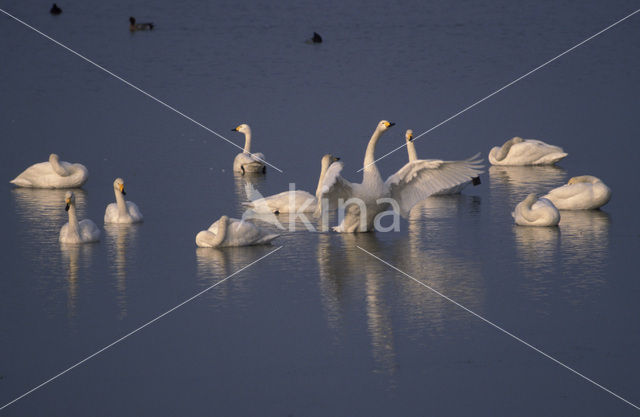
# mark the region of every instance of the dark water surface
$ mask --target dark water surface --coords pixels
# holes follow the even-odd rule
[[[0,407],[18,396],[188,298],[282,245],[279,251],[117,345],[0,412],[8,416],[199,416],[550,415],[631,416],[638,411],[364,253],[359,245],[636,404],[640,403],[640,279],[640,237],[638,175],[640,33],[637,15],[415,142],[421,158],[463,159],[517,135],[561,145],[570,155],[558,168],[487,168],[482,184],[456,196],[432,198],[415,207],[399,232],[344,236],[331,233],[287,232],[271,246],[220,250],[195,249],[194,236],[223,214],[240,216],[244,181],[233,177],[231,166],[237,149],[6,16],[0,14],[0,121],[3,150],[0,154],[0,178],[6,185],[0,196],[2,278],[0,282]],[[228,130],[245,121],[254,129],[254,148],[285,173],[272,170],[253,184],[265,195],[286,190],[291,180],[309,192],[315,190],[321,155],[330,152],[345,160],[345,177],[357,181],[367,140],[380,118],[398,123],[379,143],[378,156],[402,144],[406,127],[418,134],[635,10],[637,1],[512,2],[321,2],[63,2],[61,16],[48,15],[50,4],[2,0],[0,7],[243,146],[241,135]],[[128,196],[146,216],[143,225],[104,228],[100,243],[68,248],[57,243],[58,230],[66,220],[62,191],[14,189],[7,183],[29,164],[45,160],[51,151],[90,168],[90,180],[77,195],[80,216],[91,218],[102,228],[105,205],[113,201],[112,181],[124,177]],[[515,228],[509,212],[530,192],[542,193],[582,173],[601,177],[613,190],[613,200],[599,212],[564,213],[558,229]],[[390,175],[407,160],[403,149],[378,163],[383,174]],[[129,33],[127,18],[155,21],[154,32]],[[326,39],[320,46],[305,43],[315,29]]]

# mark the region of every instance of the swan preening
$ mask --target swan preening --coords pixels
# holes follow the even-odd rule
[[[515,137],[505,142],[501,147],[497,147],[492,148],[489,154],[489,160],[491,164],[496,165],[552,165],[569,155],[560,147],[551,145],[541,141],[532,139],[523,139],[520,137]]]
[[[315,196],[305,191],[299,190],[291,190],[267,197],[254,199],[252,201],[243,203],[244,206],[250,208],[256,213],[272,213],[276,214],[285,213],[293,213],[314,212],[317,207],[317,197],[324,177],[330,165],[340,159],[330,154],[325,154],[321,161],[321,171]]]
[[[479,154],[478,154],[464,161],[455,161],[427,160],[423,160],[433,163],[435,170],[446,170],[453,164],[461,164],[465,166],[470,166],[470,164],[476,164],[478,172],[477,172],[476,176],[460,181],[459,183],[441,190],[432,194],[434,196],[456,194],[460,193],[467,185],[472,184],[475,186],[481,184],[479,176],[482,172],[480,169],[482,168],[480,159],[478,159]],[[408,154],[409,162],[419,161],[413,140],[413,131],[409,128],[405,134],[406,145]]]
[[[252,136],[250,127],[246,124],[242,124],[231,130],[240,132],[245,135],[245,144],[243,152],[238,154],[234,159],[233,168],[234,172],[238,172],[243,174],[248,173],[266,173],[266,167],[264,163],[265,159],[264,155],[261,153],[251,153],[251,142]]]
[[[372,231],[380,213],[391,208],[406,217],[412,206],[439,191],[453,187],[478,175],[478,161],[472,160],[449,163],[442,161],[429,161],[415,160],[408,163],[384,182],[375,164],[375,147],[382,134],[395,124],[382,119],[378,124],[369,142],[365,153],[362,183],[351,183],[339,175],[343,168],[343,162],[337,162],[331,165],[324,176],[318,195],[319,201],[315,215],[320,216],[325,208],[333,209],[341,205],[344,209],[344,216],[340,224],[332,229],[336,231],[349,233]]]
[[[133,202],[129,201],[125,201],[124,196],[126,193],[124,187],[124,181],[120,178],[116,178],[113,184],[114,193],[116,199],[116,203],[112,203],[107,206],[105,211],[104,222],[107,223],[134,223],[143,221],[143,216],[137,205]]]
[[[611,190],[599,178],[588,175],[572,177],[567,184],[552,190],[543,197],[549,200],[560,210],[586,210],[597,209],[606,204],[611,199]]]
[[[516,207],[512,215],[517,225],[526,226],[557,226],[560,220],[560,214],[558,210],[551,201],[545,198],[538,199],[536,195],[532,193],[527,196],[524,201],[520,202]]]
[[[225,215],[211,225],[208,230],[200,231],[196,236],[196,245],[199,247],[219,247],[246,246],[267,244],[280,235],[276,234],[269,234],[252,223],[248,221],[231,218]]]
[[[50,154],[48,162],[37,163],[29,167],[14,179],[10,183],[20,187],[43,188],[76,188],[81,186],[88,180],[88,170],[84,165],[77,163],[71,163],[60,161],[57,154]]]
[[[65,209],[68,213],[69,220],[60,230],[59,241],[63,243],[70,243],[74,244],[81,243],[86,243],[98,241],[100,236],[100,231],[94,222],[89,219],[78,221],[76,212],[75,201],[75,196],[73,192],[70,191],[66,193],[65,198],[66,205]]]

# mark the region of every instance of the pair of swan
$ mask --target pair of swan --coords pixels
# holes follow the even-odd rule
[[[266,173],[266,167],[264,163],[265,159],[264,155],[261,153],[251,153],[251,141],[252,137],[251,132],[251,128],[246,124],[242,124],[231,130],[243,133],[245,136],[245,143],[244,150],[235,157],[233,165],[233,171],[241,174],[250,173]]]
[[[520,137],[515,137],[505,142],[501,147],[497,147],[492,148],[489,154],[489,160],[491,164],[496,165],[552,165],[569,155],[560,147],[551,145],[541,141],[532,139],[523,139]]]
[[[206,230],[200,231],[196,236],[196,245],[199,247],[220,247],[245,246],[267,244],[279,236],[278,234],[269,234],[252,223],[248,221],[236,219],[223,215],[220,219],[215,222]]]
[[[458,186],[462,183],[467,182],[478,176],[481,167],[475,157],[465,161],[415,160],[409,162],[395,174],[384,182],[375,163],[375,148],[380,138],[394,124],[382,119],[378,124],[367,146],[364,161],[362,183],[352,183],[343,178],[340,174],[343,168],[343,162],[336,162],[331,165],[324,176],[318,197],[319,203],[315,212],[319,217],[325,208],[334,209],[341,203],[346,205],[343,221],[333,229],[334,231],[347,233],[373,231],[375,217],[391,206],[405,217],[413,205],[437,192]]]
[[[293,213],[314,212],[317,207],[317,196],[321,188],[321,184],[330,165],[341,159],[329,154],[322,156],[320,176],[315,196],[306,191],[298,190],[291,190],[267,197],[255,199],[253,201],[243,203],[244,206],[251,209],[256,213],[262,214],[269,213],[279,214],[282,213]]]
[[[14,179],[9,182],[19,187],[42,188],[75,188],[80,187],[88,180],[88,170],[84,165],[77,163],[69,163],[64,161],[60,161],[58,154],[50,154],[48,162],[37,163],[29,167]]]
[[[516,224],[530,226],[556,226],[560,220],[560,214],[558,210],[587,210],[598,209],[609,201],[611,197],[611,190],[597,177],[586,175],[571,178],[566,185],[553,189],[539,200],[535,194],[530,194],[524,201],[518,204],[512,214],[515,220]]]
[[[65,194],[66,210],[68,212],[69,220],[60,230],[59,241],[63,243],[88,243],[98,241],[100,236],[100,231],[92,220],[88,219],[78,221],[75,206],[75,194],[70,191]],[[105,212],[104,221],[106,224],[111,223],[129,224],[143,221],[143,216],[135,202],[125,201],[124,196],[126,193],[124,187],[124,182],[121,178],[117,178],[113,184],[116,199],[116,203],[112,203],[107,206]]]

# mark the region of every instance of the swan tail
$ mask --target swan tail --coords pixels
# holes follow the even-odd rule
[[[19,177],[17,177],[9,182],[12,184],[22,187],[29,187],[31,186],[31,182],[28,181],[23,178]]]

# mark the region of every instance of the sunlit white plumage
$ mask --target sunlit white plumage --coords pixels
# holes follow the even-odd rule
[[[75,200],[75,196],[73,192],[70,191],[66,193],[65,198],[66,205],[65,210],[68,212],[69,222],[61,227],[59,237],[59,241],[63,243],[71,243],[75,244],[80,243],[86,243],[98,241],[100,236],[100,231],[94,222],[89,219],[78,221],[76,213]]]
[[[245,143],[244,150],[235,157],[233,167],[234,172],[238,172],[243,174],[248,173],[266,173],[266,167],[264,163],[265,159],[264,155],[261,153],[251,153],[251,144],[252,136],[250,127],[246,124],[242,124],[231,130],[240,132],[245,135]]]
[[[489,160],[492,165],[551,165],[566,157],[568,154],[564,152],[562,148],[537,140],[531,139],[523,139],[520,137],[514,137],[501,146],[492,148],[489,154]]]
[[[21,187],[44,188],[76,188],[81,186],[88,180],[88,170],[84,165],[77,163],[71,163],[60,161],[57,154],[50,154],[48,162],[37,163],[28,168],[10,182],[15,185]]]
[[[479,184],[479,175],[483,173],[482,169],[481,160],[478,153],[467,160],[457,161],[445,161],[433,159],[423,160],[419,160],[417,154],[413,140],[413,131],[410,129],[405,132],[406,145],[409,159],[409,163],[405,167],[417,161],[425,162],[427,164],[414,164],[414,167],[419,165],[432,166],[432,170],[440,171],[441,175],[436,175],[432,184],[436,188],[440,186],[445,187],[430,195],[446,195],[459,193],[468,185],[473,182],[475,185]]]
[[[516,206],[514,211],[512,214],[516,224],[523,226],[557,226],[560,220],[560,214],[558,210],[551,201],[545,198],[537,199],[536,194],[529,194],[525,199]]]
[[[336,231],[349,233],[372,231],[377,215],[391,208],[400,212],[403,216],[407,216],[412,206],[436,192],[459,183],[461,174],[467,180],[469,175],[478,173],[469,167],[445,169],[434,169],[443,164],[435,164],[428,161],[412,161],[384,182],[375,164],[375,148],[380,136],[394,124],[384,120],[379,122],[369,142],[365,153],[362,183],[351,183],[340,175],[344,165],[340,162],[333,163],[326,172],[321,189],[321,198],[315,213],[318,217],[326,205],[331,209],[336,208],[341,199],[345,202],[353,198],[345,208],[344,217],[339,226],[332,228]]]
[[[267,197],[254,199],[250,202],[243,203],[243,205],[251,209],[257,213],[291,213],[314,212],[317,206],[317,197],[305,191],[299,190],[291,190]],[[326,153],[321,160],[321,170],[316,195],[317,195],[320,189],[322,182],[327,170],[332,163],[340,159]],[[253,187],[249,186],[253,192]]]
[[[196,236],[196,245],[199,247],[213,247],[246,246],[267,244],[280,235],[276,234],[269,234],[251,222],[223,216],[215,222],[206,230],[199,232]]]
[[[124,195],[126,195],[124,187],[124,181],[120,178],[116,178],[113,184],[114,192],[116,200],[116,203],[111,203],[106,207],[104,219],[104,223],[135,223],[143,221],[143,216],[137,205],[133,202],[129,201],[125,201]]]
[[[603,183],[599,178],[588,175],[572,177],[566,185],[553,189],[543,197],[550,200],[559,210],[586,210],[597,209],[606,204],[610,199],[612,194],[610,188]]]

